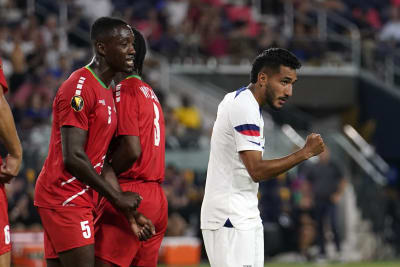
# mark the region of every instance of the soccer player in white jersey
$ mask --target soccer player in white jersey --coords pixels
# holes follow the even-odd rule
[[[268,160],[263,160],[264,142],[263,129],[264,125],[261,108],[265,103],[275,110],[280,110],[292,94],[293,85],[297,79],[296,70],[302,66],[297,58],[287,50],[279,48],[271,48],[258,55],[253,63],[251,73],[251,82],[248,86],[227,94],[219,105],[211,139],[211,147],[205,191],[201,212],[201,227],[207,254],[212,267],[264,267],[263,227],[258,208],[258,182],[271,179],[313,156],[320,154],[324,149],[324,144],[320,135],[314,133],[309,135],[303,148],[283,158]]]

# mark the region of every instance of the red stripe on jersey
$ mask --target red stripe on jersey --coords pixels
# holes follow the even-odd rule
[[[260,136],[260,132],[259,131],[251,130],[243,130],[245,131],[240,131],[241,134],[249,136]]]

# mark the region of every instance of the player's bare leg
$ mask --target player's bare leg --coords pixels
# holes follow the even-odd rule
[[[72,249],[64,252],[59,253],[59,258],[61,262],[63,267],[95,267],[94,246],[93,244],[89,245]]]
[[[115,265],[109,262],[107,262],[103,260],[96,257],[95,262],[95,267],[113,267],[118,265]]]
[[[6,252],[8,253],[5,253],[1,255],[0,256],[0,266],[3,267],[9,267],[10,265],[11,252]]]

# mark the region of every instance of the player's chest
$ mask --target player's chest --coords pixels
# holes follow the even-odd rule
[[[116,114],[116,110],[114,102],[113,95],[111,90],[104,90],[104,89],[99,92],[97,92],[95,105],[91,115],[90,120],[93,125],[97,125],[99,127],[115,127],[117,119]]]

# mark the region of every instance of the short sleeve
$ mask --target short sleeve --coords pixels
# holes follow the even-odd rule
[[[136,88],[131,88],[125,84],[121,84],[116,87],[115,96],[115,100],[117,112],[118,122],[117,132],[117,136],[122,135],[139,136],[139,109],[138,96],[136,93]]]
[[[263,138],[261,135],[262,131],[261,127],[261,115],[257,107],[247,106],[242,103],[238,101],[231,106],[229,110],[229,117],[231,124],[237,152],[249,150],[263,151]]]
[[[5,93],[8,91],[8,87],[3,71],[2,66],[2,62],[0,59],[0,84],[3,88],[3,93]]]
[[[79,79],[74,79],[70,78],[61,87],[57,97],[57,111],[59,115],[60,127],[65,126],[73,126],[87,131],[89,128],[89,120],[90,116],[95,113],[96,97],[94,90],[90,85],[88,81],[85,82],[84,77],[80,77]]]

